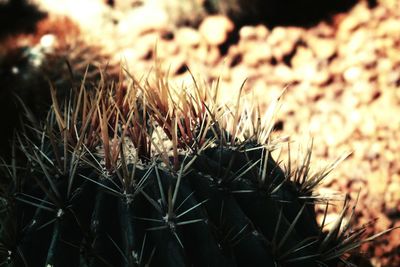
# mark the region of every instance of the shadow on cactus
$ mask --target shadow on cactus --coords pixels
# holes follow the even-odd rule
[[[177,90],[170,85],[166,74],[157,66],[154,77],[138,80],[126,72],[121,72],[119,82],[108,83],[102,78],[95,88],[86,88],[84,82],[65,99],[58,100],[52,87],[53,104],[44,122],[38,123],[28,119],[21,132],[16,135],[11,159],[2,161],[2,179],[8,186],[1,189],[0,254],[0,266],[259,266],[338,266],[351,264],[348,259],[354,249],[384,233],[363,239],[364,229],[354,229],[343,221],[349,207],[348,201],[334,226],[327,231],[317,223],[313,205],[328,204],[329,200],[315,195],[314,190],[338,162],[312,175],[309,170],[311,151],[300,166],[294,167],[289,161],[283,169],[271,156],[272,151],[282,145],[283,141],[271,137],[276,102],[264,117],[254,106],[241,104],[240,97],[234,105],[223,104],[218,98],[218,82],[210,87],[193,80],[193,86]],[[24,159],[15,158],[17,151],[22,151]]]

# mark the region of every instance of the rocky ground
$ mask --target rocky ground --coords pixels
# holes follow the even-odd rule
[[[361,0],[350,9],[307,27],[293,25],[269,27],[264,25],[240,26],[224,15],[208,15],[193,6],[173,6],[177,1],[108,1],[111,5],[99,0],[73,1],[60,1],[42,0],[37,5],[49,14],[36,35],[34,44],[43,48],[54,42],[67,43],[77,39],[89,45],[98,47],[108,58],[110,65],[118,66],[122,61],[130,71],[139,76],[144,75],[154,66],[155,55],[170,67],[171,82],[179,86],[182,82],[190,86],[192,78],[188,70],[208,83],[220,77],[220,93],[231,99],[237,92],[246,78],[245,91],[253,96],[265,111],[269,102],[283,93],[282,102],[275,127],[278,135],[289,136],[293,140],[292,151],[312,137],[313,141],[313,166],[319,167],[334,160],[345,153],[351,152],[350,156],[329,176],[321,189],[321,194],[328,192],[350,192],[353,200],[359,195],[356,211],[357,224],[362,225],[373,219],[378,219],[366,229],[370,235],[386,229],[400,226],[400,0],[382,0],[373,5]],[[400,230],[395,230],[372,245],[366,245],[362,248],[372,257],[374,266],[400,266]],[[18,42],[23,42],[27,35],[23,35]],[[73,34],[64,34],[76,28]],[[94,59],[86,56],[85,62]],[[72,24],[66,27],[65,20]],[[187,2],[202,3],[194,0]]]

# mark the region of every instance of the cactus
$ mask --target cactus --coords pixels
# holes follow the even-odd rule
[[[205,0],[204,4],[208,11],[222,13],[228,15],[232,20],[240,24],[255,24],[264,23],[272,27],[279,25],[309,26],[318,23],[319,21],[328,19],[334,14],[347,11],[359,1],[355,0],[332,1],[323,3],[311,0],[294,1],[288,0],[279,1],[275,0]]]
[[[100,47],[87,44],[80,34],[78,27],[70,20],[66,18],[47,18],[37,23],[35,32],[28,35],[17,35],[9,36],[0,46],[0,82],[3,88],[0,92],[0,117],[3,127],[0,140],[0,157],[9,157],[9,145],[14,131],[17,127],[21,108],[18,101],[12,95],[17,95],[23,102],[40,120],[44,118],[51,104],[51,97],[48,89],[49,79],[57,89],[57,95],[69,95],[70,87],[80,83],[85,70],[88,65],[88,72],[86,76],[86,83],[96,82],[99,78],[98,68],[103,67],[99,62],[109,62],[110,58]],[[108,71],[108,75],[118,74],[118,68]]]
[[[333,168],[335,164],[315,174],[309,173],[310,152],[297,169],[289,164],[284,169],[272,158],[271,153],[282,142],[271,137],[273,112],[262,118],[256,109],[240,105],[238,100],[234,108],[219,104],[216,87],[209,88],[194,81],[193,89],[175,90],[168,82],[167,76],[157,67],[154,80],[139,81],[129,75],[129,83],[121,81],[107,84],[102,78],[93,90],[83,86],[73,91],[70,97],[61,101],[57,99],[55,89],[51,89],[53,104],[44,122],[27,121],[22,131],[16,135],[11,159],[3,162],[0,191],[0,266],[188,266],[336,266],[347,261],[349,251],[361,246],[364,229],[350,229],[350,225],[342,221],[349,207],[347,200],[336,224],[328,231],[317,223],[314,206],[325,200],[315,195],[314,189]]]

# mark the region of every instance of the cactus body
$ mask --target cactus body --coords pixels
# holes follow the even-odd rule
[[[225,107],[218,105],[211,91],[200,89],[197,83],[195,93],[172,91],[164,77],[158,71],[156,83],[147,82],[143,85],[133,79],[127,88],[121,82],[106,89],[102,81],[95,91],[79,90],[68,100],[59,103],[53,91],[53,104],[46,121],[39,125],[30,125],[34,133],[18,135],[16,146],[25,155],[19,161],[13,160],[8,164],[3,164],[4,178],[10,185],[1,192],[3,206],[0,224],[0,266],[83,266],[88,267],[113,266],[336,266],[345,259],[347,248],[341,251],[344,237],[352,236],[340,230],[341,221],[328,233],[324,233],[316,220],[312,190],[327,173],[322,172],[314,176],[308,175],[308,165],[304,164],[299,170],[282,169],[272,158],[271,151],[274,147],[268,124],[260,122],[259,114],[248,116],[238,108],[227,116]]]

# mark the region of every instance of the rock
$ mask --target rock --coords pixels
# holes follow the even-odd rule
[[[296,45],[296,42],[294,42],[290,40],[284,40],[279,46],[282,56],[284,56],[289,55],[293,53]],[[279,58],[278,56],[277,58]]]
[[[306,32],[308,32],[315,36],[317,36],[323,38],[334,38],[335,36],[335,28],[328,24],[327,22],[323,21],[319,23],[317,27],[309,29],[310,30]]]
[[[385,6],[386,7],[391,10],[398,10],[400,6],[399,7],[399,2],[396,0],[379,0],[379,2],[380,4]]]
[[[353,93],[349,87],[346,87],[345,90],[345,94],[344,94],[342,99],[341,100],[342,106],[350,109],[355,109],[360,105],[360,101],[356,94],[354,92]]]
[[[358,61],[362,64],[367,68],[371,68],[371,66],[375,66],[378,60],[377,56],[374,51],[374,49],[364,49],[364,51],[362,51],[359,53],[358,54]]]
[[[253,42],[245,42],[240,44],[240,48],[243,54],[243,61],[246,65],[253,66],[257,66],[258,63],[263,62],[267,62],[271,60],[272,54],[270,47],[260,42],[256,42],[252,41]]]
[[[303,46],[299,46],[297,49],[296,53],[291,60],[291,64],[294,69],[298,69],[303,67],[304,65],[308,64],[312,61],[314,61],[314,57],[312,51]]]
[[[129,53],[137,59],[143,59],[147,57],[153,50],[157,40],[157,35],[155,34],[148,34],[144,36],[142,36],[141,41],[136,43],[133,48],[134,51],[128,52]]]
[[[324,68],[317,72],[311,80],[312,84],[319,86],[323,86],[327,84],[330,81],[331,77],[330,73]]]
[[[380,93],[374,85],[366,81],[361,80],[355,82],[352,87],[356,95],[359,97],[360,103],[365,104],[369,104],[373,101],[374,101],[377,96],[379,96]]]
[[[185,46],[194,46],[199,45],[201,39],[199,33],[195,30],[193,28],[187,27],[180,27],[175,34],[175,40],[179,43]]]
[[[170,62],[171,62],[169,66],[169,73],[174,76],[179,75],[185,74],[187,71],[187,67],[185,61],[185,57],[182,55],[176,55],[172,57],[169,57]]]
[[[138,8],[130,10],[119,22],[117,28],[118,32],[122,35],[139,36],[145,33],[153,31],[166,31],[168,27],[168,17],[165,11],[160,7],[154,6],[149,4]]]
[[[371,15],[368,9],[365,4],[360,4],[355,7],[350,14],[346,15],[339,25],[338,32],[338,38],[342,40],[348,37],[351,33],[353,31],[358,27],[363,24],[367,23],[370,19]]]
[[[318,59],[326,60],[327,59],[331,58],[336,52],[336,42],[332,39],[328,39],[311,37],[307,39],[307,43],[311,48]]]
[[[327,231],[331,230],[333,226],[334,226],[336,221],[340,218],[340,215],[336,214],[333,214],[331,213],[326,215],[324,224],[325,226],[324,230]],[[346,225],[348,222],[347,218],[343,218],[342,223],[342,225]],[[323,219],[324,218],[319,219],[322,221]]]
[[[384,59],[380,59],[377,64],[377,70],[379,74],[384,74],[389,72],[394,68],[393,63],[390,59],[386,58],[382,58]]]
[[[383,215],[384,216],[380,216],[377,221],[375,227],[376,225],[376,231],[381,232],[379,231],[384,231],[390,228],[392,222],[391,221],[387,216]]]
[[[351,34],[350,38],[346,46],[342,47],[345,49],[345,53],[350,54],[351,54],[355,53],[364,49],[366,44],[368,44],[373,41],[373,34],[365,29],[361,29],[356,31],[356,32]]]
[[[274,67],[274,75],[281,81],[285,83],[289,83],[293,81],[294,80],[294,76],[292,71],[287,65],[283,64],[279,64]]]
[[[251,90],[251,94],[254,95],[255,99],[259,102],[256,104],[260,104],[258,103],[263,102],[259,100],[265,98],[270,100],[266,94],[270,93],[271,92],[264,81],[260,80],[258,80],[254,82],[254,83]]]
[[[43,0],[41,1],[36,1],[39,7],[46,11],[50,11],[53,16],[55,14],[63,16],[67,16],[75,22],[82,28],[89,31],[100,26],[105,26],[104,20],[99,19],[107,15],[108,11],[107,6],[106,6],[98,0],[93,0],[79,1],[79,4],[77,1],[63,0],[56,1],[48,0]],[[102,22],[102,25],[99,25],[99,22]]]
[[[273,29],[273,30],[269,36],[268,35],[267,43],[271,48],[274,58],[279,62],[283,61],[285,56],[289,55],[293,53],[299,39],[302,33],[296,28],[289,28],[277,27]]]
[[[273,47],[277,45],[281,42],[285,40],[287,37],[287,30],[283,27],[275,27],[272,31],[270,35],[268,36],[267,43],[272,47]]]
[[[383,37],[387,36],[393,38],[393,39],[400,38],[400,30],[399,32],[400,26],[400,22],[399,20],[395,18],[390,18],[392,19],[388,19],[382,22],[379,26],[376,33],[377,35]]]
[[[267,38],[269,34],[269,30],[265,27],[267,26],[261,25],[257,25],[259,26],[256,26],[254,30],[255,30],[257,37],[257,39],[265,41]]]
[[[151,51],[146,47],[144,47],[142,46],[137,49],[131,48],[126,48],[121,51],[117,54],[116,59],[116,60],[121,59],[119,60],[130,62],[136,60],[142,59],[146,57],[146,55]]]
[[[157,52],[157,56],[159,56],[162,58],[166,58],[169,56],[173,56],[179,53],[179,46],[174,42],[169,41],[165,41],[157,40],[157,42],[154,42],[153,45],[157,44],[157,48],[156,46]]]
[[[244,65],[237,65],[239,66],[235,66],[231,71],[231,81],[233,88],[238,89],[240,88],[244,81],[250,77],[251,73],[250,69]]]
[[[252,26],[242,26],[239,31],[239,35],[241,40],[253,40],[257,39],[257,32],[256,32],[254,27]]]
[[[361,76],[363,71],[360,67],[354,66],[352,67],[351,67],[346,70],[345,71],[343,75],[344,80],[349,83],[352,83],[357,81]]]
[[[241,40],[261,40],[265,41],[267,38],[269,34],[269,30],[263,25],[259,25],[257,26],[243,26],[239,31],[239,35]]]
[[[375,120],[369,115],[366,115],[364,118],[362,123],[359,128],[364,137],[369,137],[367,136],[371,137],[376,131],[376,124]]]
[[[309,83],[316,81],[318,81],[316,76],[319,75],[317,68],[317,65],[315,61],[307,61],[309,62],[305,62],[302,66],[295,69],[295,76],[298,81],[301,81]]]
[[[215,16],[210,16],[205,19],[201,24],[199,28],[200,33],[208,44],[216,46],[223,44],[227,40],[229,33],[233,31],[234,25],[232,21],[225,16],[219,15],[213,15]]]

